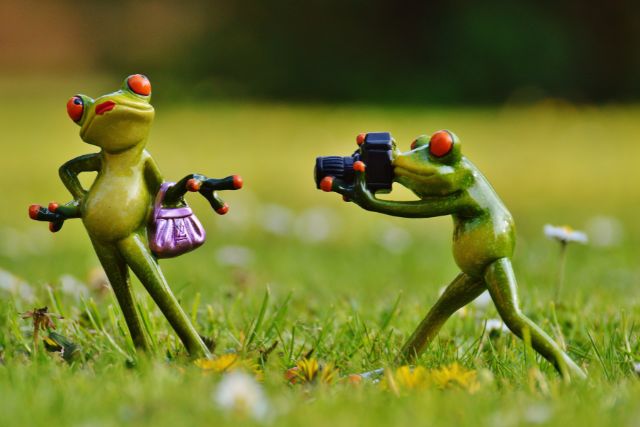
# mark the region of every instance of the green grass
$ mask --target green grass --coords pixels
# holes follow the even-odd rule
[[[268,422],[278,425],[566,425],[637,425],[640,385],[632,363],[640,359],[639,331],[640,271],[637,254],[640,228],[636,219],[640,198],[638,160],[640,153],[637,107],[574,107],[552,102],[526,108],[474,109],[414,109],[347,106],[306,106],[251,104],[172,105],[161,98],[149,148],[169,180],[193,171],[219,177],[238,172],[246,179],[243,191],[224,194],[232,209],[224,218],[213,214],[205,201],[192,196],[188,199],[210,234],[206,245],[195,252],[161,264],[169,282],[200,331],[216,341],[216,356],[235,350],[252,361],[277,342],[262,368],[271,414]],[[187,359],[180,344],[138,282],[136,289],[156,351],[150,359],[135,354],[113,295],[98,290],[91,276],[98,264],[80,222],[68,221],[61,232],[52,236],[44,224],[28,221],[27,205],[69,199],[57,176],[57,167],[71,157],[93,150],[78,139],[77,129],[65,115],[64,100],[81,88],[93,95],[113,88],[100,82],[78,88],[76,82],[57,82],[39,96],[40,83],[16,85],[0,83],[3,99],[14,99],[0,108],[3,125],[3,153],[0,170],[5,206],[0,212],[0,269],[23,281],[34,292],[32,298],[0,289],[0,425],[100,425],[238,425],[239,419],[218,407],[211,396],[222,376],[206,374]],[[481,339],[485,319],[496,318],[495,309],[473,306],[453,317],[417,364],[430,370],[456,362],[477,372],[480,385],[478,392],[432,387],[395,393],[369,381],[357,386],[340,381],[329,386],[290,386],[283,374],[308,352],[323,362],[336,364],[342,376],[390,365],[400,346],[457,271],[450,252],[450,219],[402,220],[369,213],[314,189],[311,172],[315,155],[348,154],[354,149],[354,135],[364,130],[391,130],[402,149],[417,135],[447,127],[462,137],[464,152],[484,171],[515,216],[519,241],[514,261],[524,311],[557,339],[564,338],[571,356],[589,371],[589,381],[563,385],[551,367],[509,334]],[[541,234],[544,223],[566,224],[590,230],[595,216],[614,218],[622,232],[613,246],[570,246],[562,304],[554,310],[552,303],[559,248]],[[65,318],[57,321],[57,331],[81,347],[72,363],[65,362],[58,353],[32,352],[31,324],[19,314],[46,305]],[[68,291],[70,275],[88,292],[83,296]],[[239,265],[223,263],[225,255]],[[17,87],[30,87],[22,97]]]

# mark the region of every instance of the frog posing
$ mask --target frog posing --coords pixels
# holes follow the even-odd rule
[[[452,314],[487,290],[506,325],[521,339],[528,330],[533,348],[551,362],[566,379],[574,376],[582,378],[586,375],[551,338],[521,312],[518,301],[515,276],[511,264],[515,241],[513,218],[487,180],[473,164],[462,155],[460,140],[450,131],[438,131],[432,137],[421,136],[414,141],[409,152],[403,153],[394,148],[393,156],[394,180],[413,191],[421,200],[400,202],[377,199],[366,186],[364,162],[354,162],[355,182],[349,184],[330,176],[323,178],[320,187],[326,191],[335,191],[367,210],[400,217],[423,218],[451,215],[454,223],[453,244],[453,256],[461,272],[447,288],[403,347],[401,359],[412,360],[428,346],[445,322]]]
[[[81,156],[67,162],[60,169],[60,178],[75,200],[65,205],[50,204],[47,209],[33,204],[28,212],[33,219],[50,221],[50,230],[59,231],[65,219],[81,217],[94,248],[119,302],[135,345],[139,348],[148,349],[149,345],[135,303],[128,272],[129,267],[139,279],[157,304],[191,354],[210,355],[208,350],[171,291],[147,242],[147,228],[152,210],[152,201],[164,180],[157,166],[145,148],[155,109],[150,105],[151,85],[145,76],[138,74],[127,77],[119,91],[99,97],[94,100],[84,95],[76,95],[69,100],[67,107],[70,118],[81,127],[80,134],[83,141],[101,148],[100,152]],[[164,197],[164,206],[183,206],[183,196],[186,191],[200,191],[220,214],[228,209],[214,191],[218,180],[208,179],[204,176],[190,174],[169,189]],[[79,172],[98,171],[97,178],[88,191],[84,189],[78,179]],[[242,185],[239,177],[235,177],[233,189]]]

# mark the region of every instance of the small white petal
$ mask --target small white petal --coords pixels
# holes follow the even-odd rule
[[[636,362],[633,364],[634,370],[634,372],[639,375],[640,375],[640,362]]]
[[[544,232],[545,236],[549,238],[558,240],[565,243],[572,242],[576,242],[585,244],[588,242],[588,238],[585,232],[577,230],[574,230],[569,227],[565,226],[555,226],[548,224],[544,226]]]
[[[240,371],[234,371],[227,374],[223,377],[213,395],[214,401],[222,408],[228,411],[235,412],[245,415],[249,415],[258,420],[262,420],[266,417],[268,410],[268,404],[261,386],[253,377]]]

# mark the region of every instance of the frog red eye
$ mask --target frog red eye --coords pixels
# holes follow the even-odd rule
[[[84,110],[84,103],[81,97],[77,96],[73,96],[67,103],[67,111],[69,116],[74,122],[78,122],[82,118]]]
[[[410,149],[413,150],[417,147],[417,139],[413,141],[410,146]]]
[[[452,135],[446,130],[442,130],[433,134],[430,140],[429,147],[430,153],[436,157],[442,157],[448,154],[452,149],[454,144]]]
[[[127,83],[130,90],[135,93],[142,96],[149,96],[151,93],[151,86],[150,82],[146,76],[140,74],[136,74],[131,76],[127,78]]]

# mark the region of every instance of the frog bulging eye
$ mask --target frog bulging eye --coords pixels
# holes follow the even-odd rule
[[[151,93],[151,85],[149,79],[145,76],[141,74],[137,74],[127,77],[127,84],[130,90],[136,94],[143,96],[149,96]]]
[[[72,96],[67,103],[67,111],[70,118],[75,122],[79,122],[82,118],[84,111],[84,102],[80,96]]]
[[[429,151],[433,156],[438,157],[442,157],[448,154],[452,149],[454,144],[453,137],[449,132],[445,130],[441,130],[433,134],[430,140],[429,145]]]

